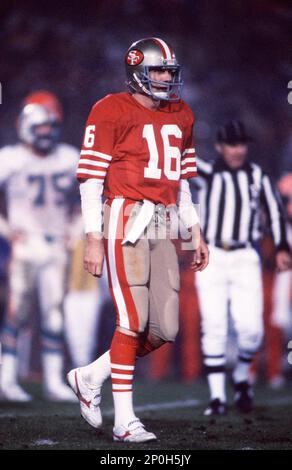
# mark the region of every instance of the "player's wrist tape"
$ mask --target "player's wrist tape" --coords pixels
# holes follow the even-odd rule
[[[103,182],[96,179],[88,179],[80,184],[81,207],[85,233],[96,232],[102,232],[102,204]]]

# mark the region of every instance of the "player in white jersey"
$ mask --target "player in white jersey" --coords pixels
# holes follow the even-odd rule
[[[41,334],[43,379],[44,393],[47,398],[58,401],[74,401],[75,397],[63,379],[63,325],[62,304],[65,287],[65,274],[67,262],[67,239],[70,220],[70,202],[77,162],[79,155],[75,148],[66,144],[58,144],[60,120],[54,109],[38,104],[27,104],[23,108],[18,120],[18,132],[20,143],[0,149],[0,183],[5,189],[9,235],[12,245],[12,253],[9,272],[9,295],[7,313],[2,333],[2,354],[1,393],[3,398],[16,401],[28,401],[32,398],[18,384],[18,371],[17,340],[19,332],[28,320],[33,308],[32,301],[34,292],[37,291],[41,317]]]

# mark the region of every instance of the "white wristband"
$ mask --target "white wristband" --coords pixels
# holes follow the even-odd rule
[[[82,215],[83,219],[85,233],[94,232],[102,232],[102,204],[103,182],[97,179],[90,178],[80,184],[81,206]]]

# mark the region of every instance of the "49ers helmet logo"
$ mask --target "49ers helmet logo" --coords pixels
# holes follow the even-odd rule
[[[143,60],[144,56],[142,51],[138,50],[130,50],[126,57],[126,63],[129,65],[139,65]]]

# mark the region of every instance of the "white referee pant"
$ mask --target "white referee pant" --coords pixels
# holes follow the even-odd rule
[[[202,330],[202,348],[207,372],[214,372],[223,370],[226,362],[226,351],[228,332],[228,317],[229,311],[232,318],[237,336],[239,361],[250,362],[261,344],[263,333],[263,300],[262,277],[260,259],[256,251],[251,248],[246,248],[229,251],[209,245],[210,253],[210,263],[207,269],[196,274],[196,283],[200,306]]]

